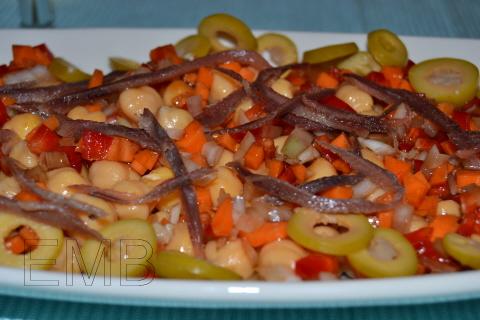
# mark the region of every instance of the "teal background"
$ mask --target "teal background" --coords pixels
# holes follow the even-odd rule
[[[52,0],[55,16],[54,26],[62,28],[89,27],[195,27],[202,17],[215,12],[228,12],[245,20],[251,27],[260,29],[344,32],[362,33],[377,28],[385,27],[404,35],[480,38],[480,0],[291,0],[253,0],[221,1],[180,0],[170,1],[139,0]],[[454,319],[471,320],[480,318],[480,299],[448,303],[407,306],[338,308],[324,309],[272,309],[240,310],[162,308],[97,305],[0,296],[0,320],[7,319],[164,319],[170,320],[192,318],[197,320],[236,319],[298,319],[386,319],[390,320],[419,319],[433,320]],[[0,28],[17,28],[20,24],[18,0],[0,0]]]

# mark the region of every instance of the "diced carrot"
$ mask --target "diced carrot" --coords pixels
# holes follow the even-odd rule
[[[165,59],[169,60],[170,62],[174,64],[178,64],[182,63],[182,59],[178,56],[174,46],[170,44],[158,47],[151,50],[149,55],[152,62],[158,62]]]
[[[235,152],[237,148],[237,144],[236,140],[229,134],[228,133],[220,135],[219,136],[215,138],[215,139],[219,145],[232,152]]]
[[[24,253],[27,249],[27,246],[24,239],[19,235],[15,235],[17,236],[11,237],[6,239],[5,244],[6,247],[14,254],[20,254]]]
[[[255,103],[251,108],[246,111],[245,110],[245,115],[249,120],[253,120],[256,119],[265,114],[264,112],[263,105],[264,104],[259,103]]]
[[[242,77],[243,78],[249,82],[253,82],[255,79],[257,75],[257,73],[253,68],[249,67],[244,67],[240,69],[239,73]]]
[[[284,167],[284,165],[282,161],[274,159],[270,159],[272,160],[267,160],[266,164],[268,169],[268,172],[269,176],[276,178],[278,178],[282,172]]]
[[[196,192],[199,210],[201,212],[209,212],[212,208],[212,201],[209,189],[206,187],[196,187]]]
[[[450,116],[452,115],[455,109],[455,107],[451,104],[446,102],[442,102],[437,105],[437,108],[444,113]]]
[[[86,108],[88,112],[97,112],[102,110],[102,104],[97,102],[98,103],[93,103],[86,106],[84,107]]]
[[[27,245],[31,247],[35,247],[38,246],[39,241],[38,236],[35,232],[34,230],[29,227],[23,226],[19,231],[19,235],[23,238]]]
[[[135,154],[133,160],[130,164],[130,165],[135,171],[141,175],[145,174],[145,172],[152,169],[155,165],[157,161],[159,156],[158,153],[152,151],[147,149],[143,149]]]
[[[16,68],[27,68],[32,67],[38,64],[46,65],[50,64],[53,58],[52,54],[45,45],[39,45],[34,47],[25,45],[13,45],[12,48],[13,53],[13,57],[12,66]]]
[[[188,84],[192,85],[196,83],[198,78],[198,77],[197,73],[191,72],[193,73],[188,73],[183,76],[183,81]]]
[[[440,147],[442,150],[444,152],[449,155],[451,155],[455,154],[456,150],[456,148],[454,144],[449,140],[446,140],[440,143]]]
[[[219,206],[212,220],[211,225],[212,231],[214,235],[218,237],[223,236],[229,236],[233,228],[233,217],[232,213],[233,207],[233,202],[231,198],[227,197]]]
[[[452,215],[440,215],[435,217],[429,225],[433,229],[430,240],[433,241],[437,239],[442,239],[446,234],[455,232],[458,228],[459,224],[458,225],[457,217]]]
[[[228,61],[218,66],[221,68],[222,68],[234,71],[234,72],[239,73],[242,67],[241,68],[241,64],[235,61]]]
[[[434,216],[436,213],[437,205],[440,200],[439,196],[435,195],[431,195],[429,196],[425,196],[421,202],[420,203],[415,213],[420,216],[425,216],[429,215],[430,216]]]
[[[43,123],[44,125],[51,130],[54,131],[59,127],[59,121],[57,117],[54,115],[52,115],[43,121]]]
[[[27,190],[23,189],[19,192],[19,193],[15,195],[15,199],[22,201],[34,201],[38,202],[42,200],[39,196]]]
[[[462,188],[471,184],[480,185],[480,171],[466,170],[460,169],[462,170],[457,170],[456,175],[456,183],[458,187]]]
[[[98,69],[95,69],[89,81],[88,88],[92,88],[100,86],[103,84],[104,76],[102,71]]]
[[[244,234],[244,238],[254,247],[259,247],[264,245],[268,243],[279,239],[283,239],[287,237],[287,222],[267,222],[255,230],[249,233]]]
[[[395,88],[399,88],[401,82],[403,78],[403,72],[402,68],[397,67],[393,67],[385,66],[382,69],[382,73],[387,81],[390,87]]]
[[[378,226],[382,228],[391,228],[393,223],[393,212],[394,211],[391,210],[387,211],[379,212],[377,215],[378,222]]]
[[[384,163],[385,169],[386,169],[394,174],[400,180],[398,181],[403,181],[403,178],[406,174],[411,173],[412,168],[411,164],[405,161],[397,159],[396,157],[390,156],[388,156],[388,155],[384,157]]]
[[[114,137],[106,155],[105,159],[108,160],[124,162],[132,162],[136,153],[140,148],[138,145],[125,138],[118,137]]]
[[[203,157],[201,153],[193,153],[195,154],[191,154],[190,160],[191,160],[197,164],[202,167],[208,167],[208,164],[205,158],[206,157]]]
[[[176,141],[176,145],[183,151],[191,153],[197,153],[201,152],[203,146],[206,142],[206,138],[204,133],[203,128],[200,123],[196,121],[192,121],[185,129],[184,136],[180,140]]]
[[[1,98],[0,99],[2,104],[7,107],[16,103],[16,101],[13,97],[7,96],[1,96]]]
[[[198,71],[197,83],[199,82],[204,84],[207,88],[210,88],[212,84],[213,80],[213,73],[211,68],[207,67],[200,67]]]
[[[339,84],[338,80],[334,77],[326,72],[320,72],[316,80],[316,85],[322,88],[336,88]]]
[[[346,135],[342,132],[341,134],[337,136],[333,141],[332,139],[331,145],[341,148],[345,149],[349,149],[350,147],[350,143]]]
[[[249,168],[254,170],[258,169],[264,160],[264,155],[265,157],[263,146],[259,144],[255,143],[249,148],[244,157],[244,162],[245,166]]]
[[[202,82],[198,81],[195,87],[195,95],[196,95],[200,96],[203,100],[207,101],[209,97],[210,92],[208,86]]]
[[[297,180],[297,183],[303,183],[306,179],[307,174],[307,170],[305,166],[301,164],[295,164],[290,167],[292,170]]]
[[[397,86],[398,89],[401,89],[412,92],[414,91],[412,86],[411,86],[410,82],[404,79],[401,79]]]
[[[349,186],[335,186],[322,193],[322,196],[329,198],[336,199],[350,199],[353,195],[353,191],[351,187]]]
[[[448,167],[448,163],[444,163],[433,170],[432,175],[430,179],[430,184],[433,186],[442,184],[446,182],[447,180],[448,174],[449,172]]]
[[[414,174],[409,174],[405,175],[403,181],[405,188],[405,197],[407,202],[416,208],[418,206],[430,188],[430,185],[421,171]]]

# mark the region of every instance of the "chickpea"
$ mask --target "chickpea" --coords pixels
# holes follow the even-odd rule
[[[10,198],[12,198],[21,191],[20,185],[18,183],[15,178],[6,176],[2,173],[0,179],[0,195]]]
[[[369,149],[365,148],[362,148],[361,150],[361,154],[364,159],[369,161],[382,168],[384,168],[383,157],[378,155]]]
[[[212,84],[209,96],[209,102],[214,103],[220,101],[234,91],[238,86],[235,81],[223,74],[217,71],[213,71],[213,77]]]
[[[30,132],[35,128],[42,124],[42,119],[38,115],[26,113],[16,115],[8,121],[3,125],[3,129],[11,130],[17,134],[21,139],[25,139]]]
[[[167,250],[173,250],[182,252],[193,256],[193,245],[192,245],[187,225],[183,222],[178,224],[174,225],[172,238],[166,247]]]
[[[215,179],[208,185],[212,201],[215,207],[218,205],[218,198],[220,194],[220,190],[222,189],[228,194],[233,197],[243,194],[243,185],[239,179],[229,168],[223,166],[217,167],[217,175]]]
[[[76,184],[88,184],[88,181],[84,178],[74,169],[70,167],[65,167],[49,171],[47,174],[48,179],[47,184],[48,189],[54,192],[61,194],[65,196],[70,196],[73,194],[71,190],[69,190],[68,186]]]
[[[295,262],[299,259],[304,257],[308,254],[304,249],[299,246],[292,241],[288,240],[281,240],[272,242],[264,246],[261,250],[259,254],[258,267],[278,266],[279,265],[287,267],[293,270],[295,267]]]
[[[164,103],[168,106],[174,106],[175,104],[175,98],[181,95],[190,95],[193,91],[184,81],[180,80],[174,80],[167,86],[163,94],[163,99]]]
[[[287,80],[282,78],[279,78],[272,84],[271,88],[278,93],[290,99],[293,98],[293,85]]]
[[[92,218],[85,214],[83,214],[79,217],[84,221],[86,225],[95,230],[99,231],[108,224],[113,222],[117,220],[117,216],[112,204],[102,199],[91,196],[84,194],[73,194],[71,197],[77,200],[91,205],[101,209],[107,213],[107,215],[103,217],[99,218]]]
[[[152,182],[153,185],[157,185],[165,181],[174,177],[174,173],[173,172],[170,168],[166,167],[160,167],[153,170],[148,174],[142,177],[142,180],[147,183]]]
[[[145,204],[139,205],[128,205],[114,204],[115,209],[118,215],[118,219],[131,219],[135,218],[142,219],[147,219],[150,212],[149,206]],[[135,194],[140,195],[147,193],[149,189],[147,185],[140,181],[123,180],[118,182],[113,186],[113,190]]]
[[[246,243],[239,239],[227,242],[224,246],[218,248],[216,241],[210,241],[205,248],[205,252],[207,259],[214,264],[234,271],[245,279],[249,277],[253,274],[256,257],[252,255],[253,249]]]
[[[216,165],[217,167],[221,166],[225,166],[228,163],[234,161],[233,154],[231,151],[225,149],[222,153],[222,154]]]
[[[193,120],[193,118],[189,112],[183,109],[172,107],[161,107],[158,111],[157,115],[157,119],[161,126],[165,129],[173,129],[182,130],[190,124]]]
[[[9,156],[17,161],[22,164],[25,168],[30,169],[36,167],[38,164],[38,159],[37,155],[36,155],[30,151],[25,141],[19,141],[11,150]]]
[[[125,180],[129,180],[130,176],[130,169],[127,164],[115,161],[103,160],[93,162],[88,172],[88,176],[93,185],[102,188],[112,188],[117,182]]]
[[[428,225],[424,218],[416,215],[413,215],[411,220],[410,225],[408,229],[408,232],[413,232],[425,227]]]
[[[65,272],[67,269],[69,272],[80,273],[81,271],[80,266],[81,262],[77,261],[78,256],[72,254],[72,253],[78,254],[80,251],[80,247],[84,239],[78,242],[79,238],[67,238],[65,237],[58,255],[55,259],[55,263],[50,270],[61,271]],[[74,247],[68,250],[71,255],[67,259],[67,246],[72,246]],[[67,268],[67,263],[71,263],[71,267]]]
[[[147,86],[142,86],[144,87],[127,89],[121,93],[118,101],[120,108],[127,117],[137,122],[140,116],[145,108],[149,109],[154,115],[163,103],[162,99],[155,89]]]
[[[373,110],[373,104],[374,102],[371,96],[365,92],[352,85],[343,85],[338,89],[336,93],[336,97],[348,104],[353,109],[358,113],[362,114],[371,113]]]
[[[70,111],[67,116],[72,119],[75,120],[88,120],[98,122],[105,122],[106,120],[106,115],[101,111],[90,112],[88,109],[82,106],[78,106],[70,110]]]
[[[460,206],[457,201],[451,200],[444,200],[438,202],[436,211],[437,215],[452,215],[458,217],[462,216],[461,215],[460,210]]]
[[[307,169],[307,174],[308,180],[306,181],[311,181],[317,179],[330,176],[334,176],[337,175],[336,169],[334,167],[330,162],[323,158],[317,158]]]

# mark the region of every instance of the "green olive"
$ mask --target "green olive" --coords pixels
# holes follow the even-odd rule
[[[93,272],[99,275],[104,275],[106,270],[110,270],[111,275],[118,276],[142,276],[151,266],[148,261],[156,251],[157,245],[156,235],[150,223],[140,219],[128,219],[118,221],[107,226],[100,233],[108,243],[107,248],[104,243],[96,240],[87,240],[81,248],[81,252],[84,263],[85,271],[89,273]],[[107,257],[106,262],[100,260],[105,256]],[[92,269],[98,266],[97,273]],[[103,267],[102,263],[105,263],[105,268]]]
[[[258,48],[257,50],[260,54],[269,53],[271,61],[277,66],[287,65],[289,64],[296,63],[298,58],[297,55],[297,48],[295,44],[291,39],[284,35],[276,33],[267,33],[262,35],[257,38]]]
[[[109,63],[112,70],[117,71],[132,71],[138,69],[141,65],[136,61],[125,58],[119,57],[110,57],[109,59]]]
[[[368,35],[367,46],[368,50],[379,64],[383,66],[387,66],[404,67],[408,61],[408,53],[404,44],[396,34],[386,29],[380,29],[370,32]]]
[[[208,38],[214,51],[221,51],[231,49],[231,47],[224,46],[220,41],[222,38],[233,41],[234,45],[233,48],[238,49],[256,50],[257,44],[255,37],[249,27],[241,20],[233,16],[226,14],[215,14],[204,18],[200,23],[198,27],[198,33],[204,37]]]
[[[307,51],[304,52],[303,57],[303,62],[314,64],[321,64],[345,58],[354,54],[358,52],[358,47],[355,43],[351,42],[349,43],[345,43],[327,46]]]
[[[59,255],[64,239],[63,233],[60,229],[5,212],[0,212],[0,265],[15,267],[24,267],[29,266],[33,269],[49,269],[55,263],[54,259]],[[8,250],[5,245],[5,238],[9,236],[11,232],[23,226],[27,226],[35,232],[39,240],[38,246],[30,252],[26,254],[15,254]],[[41,260],[44,262],[35,262],[35,260]],[[51,260],[51,265],[45,260]]]
[[[84,72],[75,66],[68,62],[62,58],[56,57],[52,61],[48,68],[51,73],[57,78],[65,82],[76,82],[90,79],[90,75]]]
[[[373,235],[373,229],[365,216],[361,215],[340,215],[319,213],[309,209],[303,208],[297,208],[294,214],[289,221],[287,231],[289,237],[302,246],[311,250],[332,255],[343,256],[362,249],[366,247]]]
[[[381,67],[373,58],[370,53],[366,52],[359,52],[344,60],[337,65],[338,68],[350,71],[361,76],[367,76],[370,72],[374,71],[378,72],[381,71]]]
[[[461,106],[470,100],[475,97],[478,87],[478,82],[479,72],[477,67],[471,63],[465,60],[450,58],[439,58],[424,61],[412,67],[409,72],[409,79],[414,89],[419,92],[423,93],[429,98],[434,99],[438,102],[448,102],[457,106]]]
[[[454,233],[450,233],[445,236],[442,241],[443,247],[448,254],[463,265],[470,267],[474,269],[480,269],[480,241],[465,237],[461,235]]]
[[[393,277],[414,275],[416,273],[418,261],[415,249],[401,233],[393,229],[375,228],[373,239],[372,238],[369,247],[353,253],[347,256],[349,262],[355,270],[368,277],[373,278]]]
[[[178,55],[184,58],[199,58],[205,56],[210,52],[211,46],[209,39],[202,35],[190,35],[180,40],[175,46],[176,52],[177,50]]]
[[[158,253],[154,260],[155,270],[157,275],[164,278],[179,279],[211,280],[241,280],[240,276],[234,272],[229,270],[212,264],[204,260],[199,259],[177,251],[163,251]]]

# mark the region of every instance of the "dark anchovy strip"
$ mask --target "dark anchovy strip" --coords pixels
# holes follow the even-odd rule
[[[405,103],[418,114],[436,124],[445,131],[447,135],[456,146],[460,149],[480,149],[480,135],[477,133],[472,133],[464,130],[455,122],[437,108],[425,98],[415,93],[404,90],[387,88],[365,78],[352,74],[344,75],[344,77],[361,89],[367,92],[376,98],[391,104]]]
[[[5,160],[8,167],[11,171],[13,175],[19,183],[21,185],[27,188],[34,193],[43,199],[55,204],[73,209],[82,211],[96,217],[102,217],[107,215],[105,211],[97,207],[91,205],[71,198],[67,198],[59,194],[49,191],[38,186],[34,180],[28,177],[24,170],[19,167],[13,159],[6,157]]]
[[[91,196],[101,198],[105,200],[122,204],[127,204],[134,205],[149,203],[155,201],[157,201],[172,191],[189,183],[193,180],[201,179],[210,174],[214,173],[215,169],[198,169],[186,175],[180,176],[170,179],[169,179],[154,187],[153,190],[143,195],[137,195],[129,193],[116,191],[109,189],[105,189],[89,185],[72,185],[68,187],[78,192],[86,193]]]
[[[310,193],[314,194],[325,191],[333,187],[343,185],[354,185],[358,183],[364,179],[364,176],[360,175],[338,175],[336,176],[332,176],[320,178],[303,184],[298,187]]]
[[[194,118],[204,126],[210,128],[218,126],[225,122],[229,116],[236,108],[243,98],[244,99],[247,95],[245,90],[243,87],[234,91],[227,96],[223,99],[216,103],[208,107],[201,113]]]
[[[140,117],[139,126],[144,129],[159,146],[155,151],[160,152],[169,164],[173,171],[176,177],[186,176],[188,172],[184,164],[181,156],[177,148],[165,131],[159,124],[155,117],[149,109],[144,109],[143,115]],[[196,193],[190,178],[188,182],[190,182],[180,188],[187,216],[187,222],[193,246],[197,256],[203,256],[203,228],[201,222]]]
[[[64,208],[56,204],[41,202],[14,200],[0,195],[0,207],[9,212],[20,215],[26,218],[30,218],[39,222],[43,223],[72,232],[77,232],[98,239],[102,239],[102,236],[97,231],[90,228],[78,217]]]
[[[314,195],[300,188],[294,186],[284,181],[268,176],[253,174],[236,162],[228,163],[229,166],[237,171],[241,177],[250,182],[255,186],[261,189],[266,193],[281,199],[301,206],[310,208],[320,212],[344,214],[353,213],[366,214],[391,209],[396,203],[384,204],[376,203],[360,199],[332,199]]]

